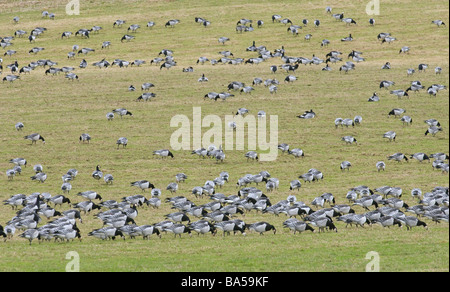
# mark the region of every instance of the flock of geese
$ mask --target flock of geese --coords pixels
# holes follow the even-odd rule
[[[103,200],[101,195],[94,191],[79,192],[73,198],[71,181],[75,180],[78,173],[77,169],[71,169],[62,175],[61,195],[53,195],[49,193],[17,194],[2,202],[16,211],[16,215],[0,227],[0,236],[7,240],[11,238],[20,230],[19,237],[27,239],[31,245],[33,240],[46,241],[53,240],[70,241],[83,236],[76,223],[83,223],[90,212],[100,210],[89,220],[97,220],[102,227],[91,231],[87,235],[103,240],[113,240],[119,237],[149,239],[151,235],[160,236],[167,233],[177,236],[187,233],[222,235],[272,232],[276,233],[277,229],[286,228],[294,233],[338,231],[336,222],[341,222],[348,226],[380,225],[384,227],[405,226],[409,230],[418,226],[429,228],[425,219],[439,223],[448,221],[449,187],[436,187],[426,192],[418,188],[411,190],[411,195],[417,204],[409,207],[402,198],[403,189],[399,187],[385,186],[372,189],[366,186],[352,187],[341,202],[331,193],[324,193],[310,202],[299,201],[294,194],[306,183],[314,183],[324,179],[323,172],[313,168],[289,182],[290,195],[284,200],[273,202],[267,194],[278,191],[281,182],[267,171],[244,175],[236,180],[237,195],[224,195],[219,189],[231,180],[229,173],[225,171],[213,180],[207,180],[203,186],[196,186],[190,192],[194,198],[210,198],[208,203],[200,204],[192,201],[189,197],[176,195],[180,185],[189,178],[185,173],[175,174],[176,182],[171,183],[164,189],[172,196],[161,200],[163,191],[147,180],[134,181],[129,184],[141,190],[143,195],[126,196],[118,200]],[[295,73],[301,65],[324,65],[321,71],[332,71],[330,64],[345,63],[339,67],[339,71],[347,74],[356,68],[356,64],[366,61],[362,52],[353,50],[347,55],[352,61],[343,62],[342,52],[330,51],[323,59],[315,55],[311,58],[287,56],[284,46],[271,52],[266,46],[253,43],[245,50],[257,54],[250,59],[238,58],[228,50],[220,51],[220,59],[201,55],[195,63],[200,66],[208,62],[212,65],[223,64],[235,65],[244,64],[260,64],[271,58],[280,58],[283,64],[266,68],[275,78],[266,79],[255,77],[251,87],[240,81],[231,82],[227,88],[205,94],[203,98],[215,101],[235,97],[236,93],[251,94],[258,85],[265,85],[271,94],[276,94],[280,83],[275,77],[279,70],[289,74],[283,81],[288,84],[298,81]],[[2,80],[11,84],[40,67],[45,68],[45,75],[58,75],[62,73],[70,81],[83,80],[73,71],[86,69],[89,65],[84,58],[78,67],[56,67],[59,63],[51,60],[38,60],[22,67],[17,60],[8,65],[0,56],[0,74],[10,71]],[[400,99],[409,97],[411,92],[425,91],[432,97],[436,97],[439,92],[446,89],[446,85],[432,84],[427,88],[419,81],[413,81],[408,89],[390,89],[396,82],[384,79],[379,86],[380,91],[385,89]],[[421,162],[433,160],[432,167],[448,174],[448,155],[444,153],[427,154],[423,153],[405,154],[396,152],[387,158],[399,163],[404,160],[415,159]],[[143,208],[160,208],[164,202],[177,211],[165,215],[160,222],[149,222],[137,216]],[[288,216],[281,226],[276,226],[264,221],[247,223],[241,218],[251,211],[276,216]],[[161,70],[177,66],[173,51],[164,48],[149,64],[159,66]],[[292,21],[279,15],[272,15],[272,22],[284,24],[288,32],[297,38],[303,27],[310,25],[309,19],[303,19],[300,25],[294,25]],[[0,37],[1,48],[5,50],[3,57],[9,60],[19,52],[9,49],[15,39],[23,38],[28,32],[18,29],[11,37]],[[66,31],[61,33],[61,39],[69,39],[73,35],[80,39],[88,39],[100,33],[103,28],[98,25],[90,29],[80,29],[76,32]],[[103,59],[91,65],[103,69],[114,65],[123,68],[147,64],[145,60],[128,61],[119,59],[110,62]],[[225,154],[221,147],[212,146],[208,149],[203,148],[192,151],[193,155],[212,158],[224,162]],[[14,167],[5,171],[9,181],[22,173],[28,164],[25,158],[14,158],[9,161]],[[264,26],[264,20],[256,20],[257,27],[253,28],[253,20],[242,18],[236,24],[236,34],[251,32]],[[335,118],[334,127],[358,127],[364,121],[360,115],[353,118]],[[81,55],[95,54],[95,49],[74,45],[65,57],[69,60]],[[443,130],[439,120],[430,118],[424,121],[427,125],[425,134],[434,136]],[[145,83],[140,86],[142,93],[136,101],[149,101],[156,97],[155,93],[149,91],[155,84]],[[401,117],[400,121],[408,126],[413,120],[403,108],[394,108],[386,116]],[[304,157],[304,150],[282,143],[277,147],[281,152],[296,157]],[[136,32],[142,27],[138,24],[131,24],[119,42],[130,42],[136,40]],[[114,180],[113,174],[104,174],[97,165],[91,177],[111,185]],[[348,26],[356,25],[357,21],[340,13],[334,15],[330,6],[325,11],[334,18]],[[47,177],[41,164],[33,165],[32,181],[45,182]],[[106,119],[111,122],[116,116],[125,117],[134,115],[125,108],[118,108],[106,113]],[[29,33],[28,40],[31,44],[39,41],[39,37],[48,30],[43,27],[37,27]],[[170,149],[153,150],[153,155],[164,159],[175,158]],[[381,44],[395,42],[397,38],[386,32],[377,35]],[[47,142],[40,133],[23,136],[33,144]],[[407,75],[427,71],[429,64],[418,64],[417,68],[408,68]],[[316,119],[316,114],[312,108],[296,117],[300,119]],[[381,136],[391,142],[396,142],[397,133],[389,130]],[[212,26],[211,21],[196,16],[195,22],[206,28]],[[120,137],[116,143],[118,148],[126,148],[129,142],[126,137]],[[174,19],[166,22],[164,26],[173,30],[181,21]],[[79,136],[80,143],[90,143],[92,138],[87,132]],[[246,160],[258,160],[258,152],[250,151],[245,154]],[[348,144],[357,144],[358,140],[352,136],[344,136],[341,140]],[[350,171],[351,161],[343,161],[340,165],[341,171]],[[34,47],[27,53],[37,55],[46,49],[41,47]],[[383,160],[376,163],[377,171],[384,171],[387,165]],[[113,22],[113,28],[120,28],[127,23],[124,19]],[[112,41],[103,41],[100,50],[107,50],[112,45]],[[354,35],[342,36],[341,42],[353,42]],[[231,38],[221,36],[217,41],[225,46]],[[246,115],[250,110],[240,107],[235,115]],[[376,91],[368,101],[377,103],[380,99]],[[320,43],[321,48],[329,46],[331,40],[323,39]],[[25,125],[19,121],[15,126],[17,131],[23,131]],[[398,53],[408,54],[411,48],[403,46]],[[431,22],[439,27],[446,25],[440,19]],[[391,64],[387,61],[380,69],[391,70]],[[41,17],[55,18],[55,14],[44,12]],[[203,74],[197,82],[208,82],[208,77]],[[436,75],[441,74],[442,68],[437,66],[433,69]],[[317,28],[321,26],[321,20],[310,21]],[[155,22],[151,21],[147,23],[148,30],[155,26]],[[16,26],[20,23],[20,17],[16,17],[12,20]],[[194,72],[194,67],[187,67],[182,72]],[[314,36],[308,33],[303,39],[310,41]],[[374,27],[376,21],[372,18],[367,23]],[[258,117],[265,117],[265,111],[258,111]],[[130,85],[128,91],[137,91],[136,86]],[[149,189],[151,197],[144,196]],[[260,183],[265,185],[262,191],[259,187]],[[65,210],[61,210],[66,204],[70,207]],[[75,197],[82,200],[76,203]]]

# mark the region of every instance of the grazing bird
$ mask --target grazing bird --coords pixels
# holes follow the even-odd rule
[[[91,140],[91,136],[89,134],[85,133],[83,134],[81,134],[80,138],[79,136],[79,141],[85,143],[83,142],[87,142],[89,144]]]
[[[166,149],[162,150],[159,150],[153,151],[153,155],[156,155],[161,157],[162,158],[169,157],[174,158],[174,156],[172,152]]]
[[[392,115],[396,117],[397,117],[406,112],[407,111],[401,108],[395,108],[393,109],[388,113],[388,117]]]
[[[429,127],[425,133],[425,137],[426,136],[429,134],[430,134],[434,137],[438,132],[443,131],[442,127],[432,126],[430,127]]]
[[[40,181],[42,183],[44,183],[47,178],[47,174],[43,173],[44,172],[40,172],[35,175],[31,177],[31,180],[35,181],[33,180]]]
[[[131,112],[124,108],[119,108],[121,109],[116,109],[111,112],[119,114],[122,119],[124,117],[122,116],[130,115],[128,116],[133,116],[133,114]]]
[[[352,165],[349,161],[344,161],[340,164],[340,168],[343,172],[346,168],[349,171]]]
[[[131,186],[134,186],[140,188],[143,192],[147,189],[153,189],[156,187],[153,184],[146,180],[141,180],[139,181],[131,182]]]
[[[385,171],[386,164],[382,161],[380,161],[376,163],[376,167],[378,172],[383,171]]]
[[[166,22],[165,27],[168,28],[166,27],[174,28],[175,26],[176,25],[181,22],[179,21],[181,20],[175,19],[171,20],[170,20]]]
[[[36,144],[38,142],[36,141],[42,140],[43,142],[44,145],[45,143],[45,141],[44,136],[43,138],[40,134],[36,133],[33,133],[35,134],[29,134],[31,135],[24,136],[24,139],[32,141],[32,144]]]
[[[347,145],[348,144],[353,144],[353,143],[357,144],[357,139],[352,136],[345,136],[341,138],[341,141],[345,141]]]
[[[407,92],[408,91],[400,90],[393,90],[389,92],[391,93],[390,94],[396,95],[398,98],[399,99],[400,99],[405,96],[409,98],[409,96]]]
[[[430,163],[430,158],[427,154],[420,152],[419,153],[415,153],[410,156],[410,159],[415,159],[419,161],[420,162],[425,161],[423,160],[428,160]]]
[[[129,42],[134,39],[135,39],[135,36],[130,35],[126,34],[121,38],[121,42],[123,43],[124,41]]]
[[[297,116],[298,118],[303,119],[311,119],[316,117],[316,113],[311,109],[312,110],[306,111],[301,115]]]
[[[401,153],[397,153],[393,154],[389,156],[388,155],[388,160],[392,160],[396,161],[400,163],[403,159],[404,160],[408,162],[409,161],[405,154]]]
[[[117,145],[117,149],[119,149],[119,146],[122,145],[124,149],[125,148],[126,148],[128,144],[128,139],[124,137],[122,137],[118,139],[116,143]]]
[[[392,131],[389,131],[383,134],[383,138],[386,138],[390,140],[388,141],[395,141],[396,139],[396,132]]]
[[[437,27],[439,27],[443,25],[443,26],[447,26],[446,25],[442,20],[434,20],[430,23],[437,25]]]
[[[248,225],[247,228],[248,230],[252,230],[259,233],[261,235],[263,235],[264,232],[273,231],[274,234],[276,234],[276,228],[272,225],[266,222],[259,222]]]

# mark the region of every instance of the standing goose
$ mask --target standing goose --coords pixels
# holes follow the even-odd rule
[[[97,164],[96,169],[92,174],[92,177],[97,180],[99,180],[103,177],[103,173],[100,169],[100,166],[98,165]]]
[[[45,140],[44,137],[43,137],[39,134],[37,133],[33,133],[35,134],[29,134],[31,135],[24,136],[24,140],[25,139],[32,141],[32,144],[37,144],[35,143],[39,140],[42,140],[43,142],[43,144],[45,144]]]
[[[43,173],[44,172],[40,172],[35,175],[31,177],[31,180],[36,181],[34,180],[39,181],[42,183],[44,183],[47,178],[47,174]]]

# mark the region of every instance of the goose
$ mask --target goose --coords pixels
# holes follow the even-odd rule
[[[434,158],[434,159],[442,161],[449,160],[449,155],[448,155],[444,153],[435,153],[431,155],[430,154],[430,158]]]
[[[15,81],[20,79],[20,76],[12,75],[7,75],[7,76],[3,78],[3,82],[7,81],[11,83],[13,83]]]
[[[175,26],[176,25],[181,22],[179,21],[181,20],[175,19],[171,20],[170,20],[166,22],[165,27],[168,28],[166,27],[174,28]]]
[[[348,161],[344,161],[340,164],[340,168],[343,172],[346,168],[349,171],[352,166],[352,164]]]
[[[29,229],[19,235],[19,237],[24,238],[29,240],[30,246],[31,246],[32,241],[37,238],[39,241],[41,238],[41,236],[38,230],[36,229]]]
[[[353,34],[349,34],[349,36],[342,38],[341,37],[341,42],[346,42],[353,41],[354,39],[352,35]]]
[[[72,185],[68,182],[64,182],[61,186],[61,191],[62,189],[63,193],[70,193],[71,188],[72,190]]]
[[[407,216],[401,219],[399,218],[398,220],[402,223],[407,226],[407,230],[412,230],[412,228],[418,226],[423,226],[427,231],[428,229],[428,227],[426,223],[420,220],[416,217],[411,216]]]
[[[114,178],[111,174],[107,174],[104,176],[104,180],[106,184],[111,184],[112,186],[114,179]]]
[[[391,93],[390,94],[396,95],[398,98],[399,99],[400,99],[405,96],[407,96],[409,99],[409,96],[407,92],[409,90],[403,91],[405,90],[393,90],[389,92]]]
[[[169,157],[174,158],[174,156],[171,151],[170,151],[166,149],[162,150],[159,150],[153,151],[153,155],[155,155],[159,156],[163,158],[165,157]]]
[[[400,119],[405,126],[405,124],[408,125],[412,124],[413,121],[411,117],[406,115],[404,116]]]
[[[410,156],[410,159],[415,159],[419,161],[420,162],[425,161],[423,160],[428,160],[430,163],[430,158],[427,154],[420,152],[416,153],[415,153]]]
[[[384,216],[377,220],[374,220],[373,223],[378,224],[379,224],[384,227],[389,227],[394,225],[398,225],[400,227],[402,226],[400,221],[391,216]]]
[[[6,173],[8,180],[13,180],[17,172],[14,169],[10,169],[6,171]]]
[[[45,50],[45,48],[39,47],[35,47],[33,48],[27,53],[32,54],[34,54],[35,55],[44,50]]]
[[[218,40],[218,42],[224,45],[225,45],[226,42],[231,40],[227,37],[220,37]]]
[[[223,231],[223,235],[224,237],[227,233],[229,236],[232,231],[235,235],[236,232],[242,232],[240,233],[244,236],[246,236],[245,229],[245,227],[243,228],[238,224],[234,221],[224,221],[220,222],[216,222],[214,225],[215,228]]]
[[[91,201],[97,199],[101,201],[102,201],[102,198],[97,192],[93,191],[86,191],[84,192],[79,192],[77,195],[85,198]]]
[[[236,113],[235,115],[237,116],[238,115],[244,116],[249,113],[249,110],[245,108],[239,108]]]
[[[396,161],[400,163],[403,159],[404,160],[408,162],[409,161],[405,154],[401,153],[397,153],[393,154],[389,156],[388,155],[388,160],[392,160]]]
[[[429,126],[432,127],[430,126],[435,126],[440,127],[441,125],[441,124],[438,120],[434,119],[430,119],[423,121]]]
[[[247,158],[247,162],[250,159],[258,161],[259,157],[258,159],[258,153],[254,151],[250,151],[246,153],[245,156]]]
[[[389,36],[386,36],[382,39],[381,44],[386,43],[390,44],[391,43],[397,40],[397,38],[393,37],[392,37],[388,35]]]
[[[126,34],[121,38],[121,42],[123,43],[125,41],[129,42],[134,39],[135,39],[135,36],[130,35]]]
[[[430,134],[434,137],[438,132],[443,131],[442,127],[432,126],[430,127],[429,127],[425,133],[425,137],[426,136],[429,134]]]
[[[291,191],[296,189],[299,190],[300,190],[301,186],[301,182],[298,180],[294,180],[290,182],[290,189]]]
[[[116,237],[119,236],[123,237],[123,233],[119,230],[117,228],[108,226],[109,227],[99,228],[101,229],[96,229],[88,233],[88,236],[92,236],[103,240],[110,239],[115,240]]]
[[[313,22],[316,28],[320,26],[321,22],[320,24],[320,20],[314,20],[314,22]]]
[[[401,108],[396,108],[392,109],[388,114],[388,117],[392,115],[395,115],[393,116],[397,117],[406,112],[407,111]]]
[[[120,117],[123,118],[123,116],[130,115],[128,116],[133,116],[133,114],[131,112],[124,108],[118,108],[120,109],[116,109],[111,112],[119,114]]]
[[[202,75],[198,80],[198,82],[207,82],[210,80],[204,75],[206,74],[202,74]]]
[[[438,66],[439,67],[435,67],[435,74],[441,74],[442,70],[442,68]]]
[[[142,27],[138,24],[132,24],[134,25],[130,25],[127,30],[128,32],[131,31],[132,33],[136,33],[139,28],[140,28]]]
[[[44,183],[47,178],[47,174],[46,174],[42,172],[38,172],[40,173],[35,174],[37,175],[31,176],[31,180],[36,181],[41,181],[39,182]]]
[[[17,51],[13,50],[9,50],[5,52],[4,55],[5,56],[10,56],[10,57],[17,53]]]
[[[341,138],[341,141],[345,141],[347,145],[348,144],[353,144],[353,143],[357,144],[357,142],[356,138],[355,138],[352,136],[345,136]]]
[[[300,157],[304,157],[305,155],[303,150],[299,148],[295,148],[291,150],[286,151],[288,152],[288,154],[292,155],[297,158]]]
[[[316,113],[311,109],[312,110],[306,111],[301,115],[297,116],[298,118],[303,119],[311,119],[316,117]]]
[[[362,207],[368,211],[370,211],[368,207],[373,206],[375,206],[375,208],[378,208],[378,204],[377,202],[372,199],[374,198],[368,197],[363,197],[363,198],[355,200],[353,204],[353,205],[357,205]]]
[[[191,237],[191,229],[188,227],[182,224],[172,224],[174,225],[163,227],[162,229],[163,231],[172,233],[175,235],[175,239],[177,235],[181,238],[181,235],[184,233],[188,233]]]
[[[131,186],[137,187],[141,189],[143,192],[147,189],[153,189],[156,187],[153,184],[146,180],[139,180],[141,181],[130,182]]]
[[[93,210],[98,209],[100,210],[101,208],[102,207],[96,204],[91,201],[84,201],[73,205],[74,208],[82,210],[86,215],[86,213],[90,213]]]
[[[421,71],[425,72],[428,67],[428,64],[424,64],[422,63],[418,65],[418,68],[419,72],[423,72]]]
[[[93,175],[91,175],[94,179],[99,180],[103,177],[103,173],[100,169],[100,166],[98,165],[97,164],[96,169],[92,174]]]
[[[135,100],[140,102],[142,100],[146,102],[151,100],[156,97],[156,94],[155,93],[151,93],[147,92],[145,93],[144,93],[137,98],[137,99]]]
[[[203,65],[204,63],[209,61],[210,60],[206,57],[202,57],[204,56],[200,57],[199,57],[196,63],[199,64],[199,63]]]
[[[50,198],[48,201],[53,203],[56,208],[57,205],[61,205],[65,203],[66,203],[70,205],[71,203],[70,199],[62,195],[57,195],[55,196]]]
[[[128,139],[124,137],[122,137],[118,139],[116,143],[117,145],[117,149],[119,149],[119,146],[122,145],[124,149],[125,148],[126,148],[128,144]]]
[[[166,190],[170,191],[173,195],[174,192],[175,194],[178,189],[178,184],[176,183],[170,183],[166,188]]]
[[[396,132],[392,131],[389,131],[383,134],[383,138],[385,138],[389,139],[390,142],[393,141],[395,142],[396,138]]]
[[[32,144],[36,144],[38,140],[42,140],[43,142],[41,143],[45,144],[45,140],[44,137],[43,137],[39,134],[37,133],[33,133],[35,134],[29,134],[31,135],[24,136],[24,139],[32,141]]]
[[[272,225],[266,222],[259,222],[255,223],[248,225],[247,229],[250,230],[252,230],[259,233],[261,235],[263,235],[264,232],[273,231],[274,234],[276,234],[276,228]]]
[[[321,231],[324,232],[326,227],[328,230],[338,232],[338,230],[330,218],[326,217],[322,217],[324,218],[316,218],[311,221],[310,222],[311,225],[318,228],[319,230],[319,234]]]
[[[411,196],[414,198],[416,198],[420,200],[422,197],[422,193],[421,189],[417,188],[415,188],[411,190]]]
[[[376,163],[376,167],[378,172],[382,171],[380,170],[385,171],[386,164],[382,161],[380,161]]]
[[[437,25],[437,27],[439,27],[443,25],[443,26],[447,26],[446,25],[442,20],[434,20],[430,23]]]

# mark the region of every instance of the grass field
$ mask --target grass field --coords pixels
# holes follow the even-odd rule
[[[5,67],[17,60],[21,67],[39,59],[58,61],[58,67],[75,66],[79,81],[67,81],[62,74],[56,76],[46,75],[41,67],[13,83],[0,83],[0,197],[2,201],[15,194],[30,194],[34,192],[61,194],[61,177],[71,167],[80,171],[68,196],[74,202],[83,201],[76,193],[94,189],[106,200],[120,201],[122,197],[140,193],[139,189],[129,187],[132,181],[147,179],[163,191],[162,200],[172,195],[164,189],[181,172],[187,173],[188,181],[179,185],[178,195],[186,196],[198,205],[210,202],[209,198],[197,199],[190,193],[193,188],[215,178],[223,171],[229,171],[231,181],[218,191],[227,195],[237,194],[236,182],[240,176],[265,170],[281,181],[279,190],[267,194],[273,204],[292,194],[307,204],[325,192],[333,193],[338,204],[348,203],[345,197],[350,188],[365,184],[372,189],[385,185],[402,187],[404,200],[411,206],[418,203],[410,195],[412,188],[419,188],[425,193],[438,186],[449,187],[449,175],[433,169],[431,163],[412,160],[400,163],[387,160],[387,156],[399,152],[449,153],[449,91],[445,89],[432,98],[423,90],[401,100],[378,86],[381,80],[396,81],[395,89],[407,89],[412,81],[419,80],[427,87],[432,84],[449,84],[449,32],[447,26],[438,27],[430,22],[438,18],[449,23],[449,4],[442,1],[380,1],[380,12],[373,27],[369,25],[365,9],[368,1],[245,1],[187,0],[173,1],[81,1],[80,16],[65,15],[66,1],[6,1],[0,3],[0,37],[12,36],[18,28],[29,32],[40,25],[48,30],[32,44],[25,38],[14,38],[12,47],[0,50],[4,68],[1,79],[11,72]],[[277,216],[252,212],[239,217],[247,223],[266,221],[277,227],[277,233],[239,235],[226,237],[208,235],[177,238],[165,233],[162,238],[104,241],[86,236],[88,232],[103,226],[92,214],[83,216],[84,224],[78,224],[83,238],[82,242],[33,242],[31,246],[16,233],[13,239],[0,243],[0,271],[64,271],[68,262],[66,254],[73,250],[80,254],[80,271],[290,271],[364,271],[369,261],[365,255],[372,250],[380,254],[380,271],[449,271],[449,223],[437,224],[426,219],[430,229],[383,228],[378,225],[356,228],[337,222],[338,232],[295,234],[281,227],[286,215]],[[156,149],[170,149],[170,138],[175,129],[170,127],[171,118],[179,113],[192,119],[193,107],[201,107],[203,117],[210,115],[226,116],[245,106],[254,115],[260,110],[279,118],[278,141],[305,150],[305,158],[298,159],[280,152],[275,162],[247,162],[244,151],[227,151],[224,163],[199,158],[188,151],[174,151],[174,159],[157,159],[151,154]],[[221,50],[229,50],[237,57],[248,59],[258,55],[245,49],[254,41],[272,51],[285,47],[286,55],[310,58],[314,55],[323,59],[332,50],[341,51],[344,62],[352,50],[362,51],[366,61],[355,65],[357,69],[346,74],[338,71],[342,63],[331,64],[332,72],[320,71],[326,64],[301,66],[295,73],[299,80],[291,84],[284,84],[285,72],[270,73],[269,66],[282,64],[281,58],[272,58],[258,65],[196,65],[199,56],[219,59]],[[202,97],[210,91],[223,92],[231,81],[240,81],[250,85],[254,77],[279,79],[278,93],[271,95],[265,86],[257,86],[252,94],[238,94],[224,102],[207,100]],[[139,208],[137,225],[152,224],[164,220],[164,215],[173,212],[167,202],[158,209]],[[325,173],[321,182],[304,183],[299,191],[289,191],[289,182],[314,167]],[[104,58],[111,62],[117,58],[132,61],[143,58],[148,64],[138,67],[100,69],[90,65]],[[299,25],[305,17],[311,23],[296,37],[287,32],[284,24],[272,23],[272,14],[279,14]],[[135,102],[141,91],[129,92],[128,87],[132,84],[139,88],[144,81],[154,83],[157,96],[151,103]],[[167,70],[149,63],[163,49],[172,49],[177,66]],[[95,25],[103,26],[103,30],[87,39],[76,37],[61,39],[61,32],[89,28]],[[28,166],[10,182],[4,173],[13,166],[7,161],[17,157],[27,158]],[[414,121],[411,126],[403,126],[399,118],[388,117],[388,112],[395,107],[405,108]],[[363,116],[362,125],[352,128],[334,128],[335,118],[352,118],[357,115]],[[32,165],[43,164],[49,178],[42,184],[31,181]],[[99,164],[103,172],[114,174],[114,185],[108,185],[89,176]],[[437,118],[444,129],[434,137],[424,135],[427,127],[423,120]],[[254,20],[255,31],[240,34],[235,32],[236,23],[241,17]],[[96,49],[94,53],[68,60],[67,55],[75,44]],[[336,20],[324,11],[326,6],[359,22],[350,26]],[[108,122],[105,116],[108,111],[124,107],[134,114]],[[142,25],[131,42],[119,42],[130,24]],[[38,132],[46,138],[45,144],[30,145],[22,136]],[[16,213],[3,204],[0,208],[0,225],[4,226]],[[391,44],[381,44],[376,37],[381,32],[390,32],[397,40]],[[421,63],[429,64],[429,70],[408,77],[405,70],[416,67]],[[318,117],[302,121],[295,116],[313,108]],[[397,142],[387,142],[381,135],[390,130],[397,132]],[[116,139],[126,136],[129,140],[128,148],[117,150]],[[353,134],[358,140],[358,145],[345,145],[341,137]],[[194,22],[194,17],[203,17],[211,21],[211,26],[206,28]],[[90,144],[79,143],[78,138],[84,132],[93,136]],[[386,172],[376,172],[375,163],[381,160],[387,163]],[[352,163],[350,171],[342,172],[338,166],[346,159]],[[43,19],[40,13],[45,10],[56,13],[55,20]],[[180,19],[180,23],[172,29],[163,26],[170,19]],[[113,28],[112,24],[117,18],[128,21],[122,28]],[[46,48],[36,56],[27,53],[34,46]],[[381,102],[367,102],[374,92],[379,92]],[[401,46],[411,46],[409,54],[398,54]],[[216,41],[222,35],[231,40],[223,46]],[[14,124],[22,121],[26,127],[20,132],[15,130]],[[87,69],[77,69],[83,57],[89,64]],[[196,80],[204,73],[210,82],[201,84]],[[353,42],[340,42],[350,33],[356,38]],[[102,41],[112,41],[109,49],[101,50]],[[18,53],[11,57],[2,55],[10,48]],[[332,42],[328,47],[321,47],[320,42],[326,38]],[[380,70],[386,62],[391,62],[392,70]],[[188,66],[194,66],[194,73],[181,72]],[[151,30],[145,26],[149,20],[157,23]],[[311,22],[317,18],[322,24],[316,29]],[[442,67],[442,75],[433,73],[436,66]],[[255,22],[260,19],[264,21],[263,27],[257,28]],[[312,33],[312,41],[303,40],[307,33]],[[354,206],[356,213],[364,213],[362,208]],[[21,17],[18,24],[12,23],[15,16]]]

